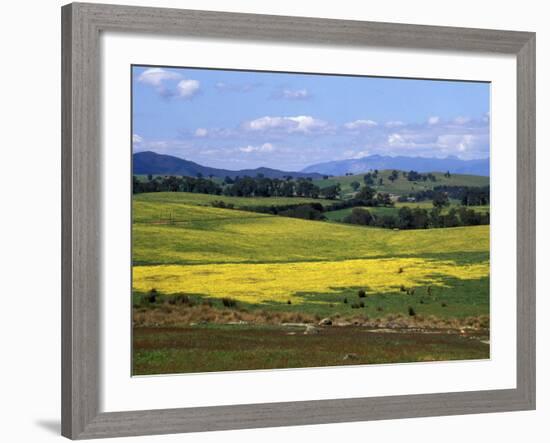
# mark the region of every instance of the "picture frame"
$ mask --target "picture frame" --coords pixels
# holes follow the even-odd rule
[[[526,410],[535,409],[536,376],[535,365],[535,33],[294,17],[78,3],[62,7],[62,363],[62,435],[72,439],[97,438],[299,425]],[[102,412],[100,408],[100,362],[101,216],[100,99],[100,34],[105,31],[148,34],[153,33],[214,38],[293,43],[309,43],[348,47],[380,47],[513,55],[517,63],[517,385],[512,389],[341,399],[132,411]]]

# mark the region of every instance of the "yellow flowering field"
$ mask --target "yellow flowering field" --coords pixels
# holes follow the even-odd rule
[[[147,292],[153,288],[167,294],[183,292],[202,295],[215,298],[230,297],[247,303],[284,302],[291,297],[294,304],[306,301],[300,293],[338,293],[340,288],[355,287],[364,287],[368,291],[376,294],[399,291],[401,284],[408,288],[421,285],[425,286],[444,287],[446,277],[462,280],[474,280],[489,276],[489,261],[472,264],[458,264],[454,261],[417,258],[399,258],[395,259],[361,259],[334,261],[252,264],[180,265],[138,266],[133,267],[134,291]]]
[[[350,296],[350,304],[358,302],[357,291],[364,288],[369,296],[394,294],[381,301],[379,296],[364,312],[376,316],[380,315],[376,308],[382,306],[385,312],[401,312],[411,304],[420,313],[450,316],[478,315],[487,313],[489,300],[489,226],[474,226],[439,229],[413,230],[392,230],[289,218],[251,212],[211,207],[197,197],[178,193],[152,193],[134,199],[133,250],[133,290],[135,294],[146,293],[154,289],[165,295],[181,293],[218,299],[231,298],[241,302],[260,305],[268,303],[290,303],[293,311],[329,310],[331,304]],[[407,297],[400,287],[418,288],[414,297]],[[165,220],[166,214],[171,214],[172,220]],[[422,297],[425,303],[419,306]]]
[[[236,210],[232,210],[178,203],[168,204],[162,200],[157,203],[150,201],[134,200],[133,249],[133,262],[137,265],[148,265],[236,263],[261,263],[315,261],[337,261],[364,258],[391,258],[407,256],[446,255],[455,260],[461,254],[488,256],[489,246],[489,226],[474,226],[453,228],[400,231],[289,218]],[[172,215],[174,222],[145,222],[154,219],[154,214]],[[153,193],[161,199],[169,199],[164,193]],[[170,193],[178,196],[184,193]]]

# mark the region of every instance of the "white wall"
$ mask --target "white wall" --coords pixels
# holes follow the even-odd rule
[[[59,439],[60,383],[60,33],[60,1],[55,0],[3,2],[1,15],[0,120],[0,177],[3,185],[0,195],[0,325],[1,329],[0,374],[1,436],[4,441],[40,442]],[[527,412],[284,428],[128,439],[123,441],[165,442],[174,441],[200,442],[313,441],[356,439],[375,441],[440,442],[490,441],[511,442],[522,440],[533,442],[547,441],[550,415],[550,388],[546,374],[550,373],[548,346],[550,323],[545,321],[550,310],[543,272],[549,263],[542,254],[549,235],[542,229],[548,213],[543,193],[539,192],[538,266],[539,270],[538,329],[538,411]],[[545,2],[529,0],[516,3],[497,1],[462,0],[458,2],[390,0],[383,2],[364,2],[341,0],[329,2],[280,0],[273,2],[246,0],[201,0],[126,1],[127,4],[279,14],[533,31],[537,31],[538,121],[545,123],[550,117],[548,78],[550,74],[550,32]],[[546,189],[550,175],[544,171],[548,161],[549,138],[544,125],[538,124],[539,189]]]

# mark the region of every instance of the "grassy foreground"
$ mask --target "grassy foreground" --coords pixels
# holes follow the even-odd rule
[[[171,328],[139,328],[134,331],[134,375],[179,373],[183,372],[228,371],[240,370],[313,367],[346,365],[415,362],[444,360],[479,359],[487,358],[489,346],[482,335],[471,333],[459,335],[449,334],[444,331],[428,333],[414,332],[383,332],[356,327],[338,328],[327,328],[315,335],[304,335],[298,328],[235,326],[213,325],[215,326]]]

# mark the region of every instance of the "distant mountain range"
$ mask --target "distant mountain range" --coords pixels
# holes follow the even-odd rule
[[[204,177],[216,177],[223,178],[227,176],[231,178],[248,176],[255,177],[260,174],[268,178],[283,178],[289,176],[296,178],[321,178],[325,175],[341,176],[347,173],[360,173],[375,169],[381,170],[388,169],[404,170],[405,171],[414,170],[418,172],[449,172],[459,174],[489,176],[489,159],[462,160],[453,156],[442,158],[409,157],[401,156],[395,157],[374,155],[361,158],[333,161],[311,165],[298,172],[281,170],[263,167],[254,169],[228,170],[204,166],[194,162],[173,156],[160,154],[150,151],[133,153],[133,174],[140,175],[175,175],[196,177],[199,173]]]
[[[373,155],[360,158],[326,162],[312,165],[305,168],[300,172],[309,173],[314,172],[326,175],[330,175],[339,176],[348,173],[360,173],[375,169],[382,170],[387,169],[406,170],[404,171],[414,170],[418,172],[444,172],[449,171],[450,173],[489,176],[489,159],[462,160],[454,156],[443,158],[408,157],[402,156],[393,157],[387,156]]]
[[[168,175],[187,176],[196,177],[199,173],[204,177],[215,177],[224,178],[227,176],[231,178],[248,176],[255,177],[260,174],[268,178],[283,178],[289,176],[296,178],[322,178],[322,175],[314,172],[292,172],[262,167],[254,169],[246,169],[237,171],[207,167],[191,161],[168,155],[164,155],[149,151],[133,154],[133,174],[140,175],[145,175],[149,174],[158,175]]]

